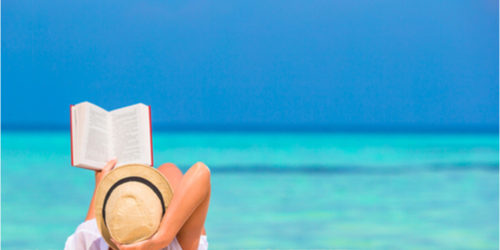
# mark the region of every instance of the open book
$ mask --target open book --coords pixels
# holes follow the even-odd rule
[[[83,102],[76,105],[70,105],[71,143],[71,160],[73,166],[97,170],[101,169],[108,161],[115,157],[118,161],[116,166],[119,166],[131,163],[137,163],[149,165],[153,165],[152,143],[151,120],[151,114],[150,107],[141,103],[114,110],[109,112],[89,102]]]

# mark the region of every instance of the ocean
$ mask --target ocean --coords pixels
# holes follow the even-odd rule
[[[197,161],[204,161],[212,170],[212,195],[206,226],[210,249],[275,248],[384,249],[499,249],[499,147],[498,134],[376,133],[344,133],[184,132],[154,132],[153,142],[155,166],[168,162],[175,163],[184,171]],[[94,186],[93,171],[70,167],[70,140],[68,131],[3,131],[1,141],[1,249],[62,249],[66,239],[85,218]]]

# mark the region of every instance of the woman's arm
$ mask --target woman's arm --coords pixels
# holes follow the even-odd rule
[[[167,246],[180,232],[184,239],[177,237],[183,249],[188,249],[197,248],[198,241],[202,231],[205,218],[208,207],[208,201],[210,194],[210,171],[203,163],[199,162],[191,167],[185,174],[182,179],[177,188],[162,220],[158,230],[150,239],[140,242],[128,245],[121,245],[113,240],[118,247],[123,250],[128,249],[159,249]],[[203,205],[199,215],[193,212],[198,212],[199,207]],[[192,240],[188,239],[192,234],[196,237]],[[184,229],[188,223],[193,226]],[[191,232],[182,232],[185,229]]]
[[[106,174],[113,169],[116,164],[117,161],[118,160],[114,159],[110,161],[102,168],[104,169],[97,171],[96,169],[95,174],[95,186],[93,195],[90,203],[89,208],[85,221],[90,220],[95,218],[94,207],[96,190],[100,182],[104,176]]]

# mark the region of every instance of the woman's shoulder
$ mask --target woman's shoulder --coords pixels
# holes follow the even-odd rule
[[[74,233],[67,238],[65,245],[65,250],[82,249],[99,250],[104,249],[108,250],[108,246],[102,237],[98,229],[97,224],[95,219],[92,219],[82,222],[76,229]]]

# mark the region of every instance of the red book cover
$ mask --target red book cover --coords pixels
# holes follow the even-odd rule
[[[74,135],[72,133],[73,129],[72,131],[73,124],[72,119],[73,121],[72,117],[73,113],[72,115],[72,109],[74,105],[70,105],[70,139],[71,147],[70,145],[71,151],[71,165],[75,166],[74,165],[73,154],[73,140],[72,136]]]
[[[151,146],[150,144],[151,158],[151,166],[154,166],[153,161],[153,149],[152,132],[152,128],[151,111],[151,106],[148,106],[149,110],[149,114],[150,136],[150,140]]]

